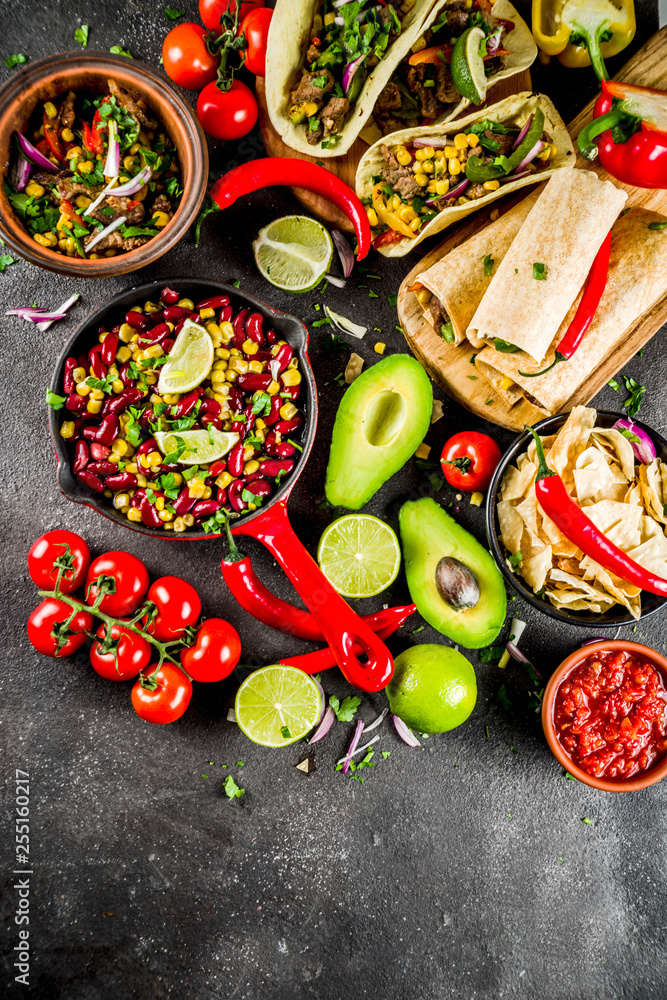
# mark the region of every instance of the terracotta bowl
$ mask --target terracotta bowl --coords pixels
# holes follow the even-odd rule
[[[663,779],[667,774],[667,756],[647,771],[628,779],[616,781],[592,776],[576,766],[559,742],[554,727],[554,706],[556,694],[561,682],[580,662],[594,652],[613,651],[634,652],[649,660],[662,675],[663,679],[667,685],[667,659],[656,651],[642,644],[624,640],[609,640],[588,644],[574,651],[559,666],[548,681],[543,698],[542,707],[542,725],[550,749],[563,768],[583,783],[600,790],[610,792],[628,792],[643,789],[652,785]]]
[[[0,184],[0,235],[7,246],[32,263],[54,272],[79,277],[104,277],[132,272],[158,259],[176,244],[194,221],[205,194],[208,180],[208,153],[203,131],[190,105],[157,70],[136,60],[103,52],[76,51],[57,54],[29,64],[14,73],[0,90],[0,170],[3,183],[9,169],[14,131],[25,132],[36,107],[47,99],[56,99],[69,90],[90,92],[97,94],[107,92],[106,80],[111,76],[123,87],[142,95],[174,143],[179,157],[184,192],[174,216],[160,234],[141,247],[115,257],[90,260],[69,257],[38,245],[25,230],[11,207],[4,190],[4,183]]]

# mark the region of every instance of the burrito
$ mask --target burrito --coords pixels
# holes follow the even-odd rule
[[[389,142],[379,141],[364,154],[357,169],[356,190],[359,197],[371,203],[369,215],[373,229],[374,247],[386,256],[403,256],[424,239],[437,233],[506,194],[550,177],[565,167],[574,167],[575,157],[572,142],[563,122],[551,101],[546,96],[522,92],[448,125],[406,130],[392,134]]]
[[[626,340],[628,328],[650,311],[664,294],[667,284],[667,239],[662,228],[667,220],[654,212],[633,207],[617,220],[612,229],[610,265],[606,288],[594,318],[572,360],[563,361],[543,375],[532,378],[521,376],[519,372],[541,371],[554,361],[556,349],[574,317],[581,295],[573,303],[540,365],[525,351],[507,354],[486,346],[475,359],[475,365],[507,404],[523,398],[550,415],[566,409],[573,394],[600,365]]]
[[[540,365],[584,283],[596,254],[627,200],[627,194],[607,181],[601,181],[594,172],[585,169],[554,172],[501,262],[494,263],[493,277],[469,325],[470,340],[475,344],[475,338],[508,352],[522,350]]]
[[[267,107],[272,125],[285,143],[296,151],[323,156],[339,156],[348,150],[371,115],[377,96],[383,89],[394,69],[422,35],[424,21],[434,8],[434,0],[389,0],[383,6],[369,0],[277,0],[268,35],[265,84]]]
[[[453,55],[456,42],[470,27],[477,27],[482,34],[479,41],[483,56],[482,100],[486,95],[486,88],[529,67],[538,54],[530,29],[508,0],[471,0],[441,0],[432,7],[416,42],[395,68],[390,78],[377,96],[372,118],[361,132],[361,137],[371,145],[384,135],[410,127],[444,123],[460,115],[471,104],[481,103],[476,98],[473,102],[459,90],[459,86],[468,94],[465,80],[460,79],[459,56]]]

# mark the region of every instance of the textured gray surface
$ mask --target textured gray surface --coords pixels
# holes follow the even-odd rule
[[[227,616],[242,633],[245,662],[272,662],[295,649],[289,639],[251,621],[225,593],[219,573],[219,543],[171,546],[121,529],[58,496],[42,397],[63,341],[84,313],[120,289],[157,276],[196,275],[235,279],[267,301],[313,320],[312,297],[289,298],[268,287],[254,270],[250,237],[268,221],[297,207],[288,192],[258,193],[208,224],[199,250],[189,237],[157,266],[116,281],[82,284],[17,263],[0,276],[0,313],[13,304],[58,304],[73,290],[82,291],[83,305],[44,335],[15,319],[4,320],[0,343],[2,376],[3,656],[1,721],[6,792],[3,807],[3,872],[11,885],[14,768],[31,772],[31,995],[44,1000],[271,998],[426,1000],[509,998],[663,1000],[667,994],[665,878],[667,784],[628,796],[601,794],[566,779],[545,745],[537,719],[525,706],[523,676],[516,665],[501,673],[472,654],[479,681],[478,705],[467,724],[412,751],[384,728],[380,747],[392,753],[359,785],[332,769],[350,739],[351,724],[339,724],[315,754],[318,770],[309,778],[293,768],[304,754],[299,746],[278,753],[252,746],[225,718],[234,685],[198,686],[188,713],[173,727],[151,727],[134,716],[127,686],[110,684],[93,673],[84,654],[64,663],[40,658],[26,642],[24,623],[36,599],[24,562],[31,541],[47,528],[68,527],[83,532],[94,552],[126,547],[144,559],[152,576],[181,573],[199,589],[205,614]],[[1,0],[2,55],[22,50],[32,59],[70,46],[78,23],[91,24],[91,47],[121,43],[155,65],[167,26],[161,4],[66,2],[19,7]],[[321,418],[315,452],[290,501],[291,517],[311,552],[330,515],[314,507],[322,494],[327,445],[340,392],[332,381],[344,357],[324,353],[316,329],[311,352],[320,390]],[[408,264],[378,260],[371,265],[382,277],[377,300],[355,287],[325,295],[332,307],[378,326],[393,350],[403,347],[386,294],[395,291]],[[546,676],[590,632],[559,626],[518,603],[509,606],[529,623],[523,646]],[[626,370],[648,387],[640,415],[664,434],[666,430],[664,330]],[[594,92],[589,74],[566,73],[557,64],[534,74],[568,119]],[[375,497],[368,509],[395,524],[398,504],[423,483],[412,462]],[[445,416],[429,434],[435,454],[450,433],[480,424],[445,398]],[[212,148],[215,171],[261,153],[253,136],[232,147]],[[291,588],[258,544],[252,544],[260,575],[285,597]],[[663,618],[620,632],[665,651]],[[463,502],[455,516],[482,539],[482,512]],[[7,956],[16,942],[13,892],[4,896]],[[656,4],[638,4],[640,38],[657,28]],[[247,794],[230,805],[221,792],[222,775],[232,772]],[[391,645],[396,652],[415,642],[444,641],[427,627],[415,641],[406,629]],[[362,716],[370,721],[386,701],[381,694],[364,700]],[[328,693],[348,692],[334,670],[323,679]],[[514,704],[503,713],[496,692],[504,680]],[[598,404],[617,408],[620,397],[605,389]],[[371,363],[372,334],[356,349]],[[400,577],[392,593],[399,602],[408,596]],[[16,992],[10,957],[3,980]],[[493,429],[502,446],[510,437]]]

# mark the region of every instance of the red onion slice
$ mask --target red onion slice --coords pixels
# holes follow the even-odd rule
[[[446,148],[444,147],[451,144],[452,140],[445,137],[438,138],[436,137],[431,137],[429,138],[417,138],[412,141],[412,146],[416,148],[423,148],[431,146],[435,149]]]
[[[534,116],[532,113],[522,128],[516,140],[513,145],[512,149],[516,149],[520,144],[525,137],[532,123]]]
[[[12,184],[17,192],[22,192],[25,188],[32,169],[32,165],[21,149],[17,159],[12,168],[10,174],[10,180]]]
[[[110,119],[108,123],[108,150],[104,168],[104,173],[105,177],[115,178],[119,175],[120,169],[120,150],[117,133],[117,126],[115,120]]]
[[[412,731],[397,715],[391,715],[398,735],[406,744],[412,747],[421,747],[421,744]]]
[[[514,642],[509,642],[506,644],[506,648],[512,658],[516,660],[517,662],[526,664],[530,663],[529,659],[521,652]]]
[[[346,773],[349,768],[349,766],[355,751],[359,743],[360,737],[364,727],[363,721],[359,720],[356,725],[353,738],[344,760],[342,771]]]
[[[325,711],[323,716],[318,726],[313,734],[308,741],[309,745],[319,741],[328,733],[332,726],[335,719],[335,710],[330,706],[328,706]]]
[[[430,199],[426,201],[426,205],[430,207],[438,207],[443,201],[448,202],[462,194],[470,184],[470,181],[466,178],[453,189],[446,194],[436,199]]]
[[[125,223],[127,217],[121,216],[112,222],[106,227],[95,235],[85,248],[86,253],[90,252],[103,238],[111,233]]]
[[[624,418],[619,418],[612,427],[620,432],[627,431],[639,439],[636,441],[629,440],[635,457],[643,464],[648,465],[657,458],[657,451],[654,443],[647,433],[631,420]]]
[[[43,318],[42,321],[38,322],[38,329],[43,332],[50,328],[53,322],[57,321],[57,319],[64,318],[65,313],[80,300],[80,293],[75,293],[70,297],[57,309],[58,316],[49,319]]]
[[[346,280],[333,275],[327,273],[324,278],[331,284],[341,289],[345,288],[347,283]]]
[[[333,230],[332,235],[333,241],[336,247],[340,260],[344,277],[347,278],[351,275],[354,265],[354,255],[352,250],[343,233],[338,230]]]
[[[351,87],[354,76],[369,53],[364,53],[345,65],[342,80],[343,91],[347,95]]]
[[[44,321],[54,322],[65,318],[65,313],[59,312],[48,312],[42,309],[30,307],[17,307],[19,308],[7,310],[5,315],[15,315],[21,318],[32,322],[38,324]]]
[[[147,165],[142,171],[129,181],[123,184],[115,186],[113,181],[104,189],[84,212],[83,215],[89,215],[104,199],[109,194],[116,196],[125,196],[137,193],[150,179],[152,175],[151,167]]]
[[[26,157],[34,164],[42,169],[51,173],[57,173],[60,169],[48,159],[22,134],[17,132],[18,140],[22,150]]]
[[[366,726],[364,732],[367,734],[377,728],[381,724],[388,713],[388,709],[386,707],[377,719],[372,723],[370,725]]]
[[[517,174],[523,171],[526,166],[545,148],[546,144],[539,139],[517,167],[511,176],[513,180]]]
[[[363,745],[356,748],[354,751],[353,757],[367,750],[379,741],[380,736],[378,735]],[[346,756],[336,762],[337,765],[345,763]]]

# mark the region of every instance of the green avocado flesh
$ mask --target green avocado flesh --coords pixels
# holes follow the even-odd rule
[[[333,431],[325,488],[327,500],[333,505],[357,510],[364,506],[385,482],[404,465],[419,447],[430,425],[433,403],[431,381],[417,360],[408,355],[398,354],[384,359],[360,375],[346,391],[338,410]]]
[[[399,522],[406,577],[411,597],[422,617],[432,626],[454,642],[468,648],[474,649],[486,646],[494,641],[503,625],[506,614],[506,595],[504,581],[489,552],[467,531],[455,522],[433,499],[426,498],[407,502],[400,509]],[[436,588],[435,575],[438,562],[444,556],[451,556],[463,563],[475,574],[480,590],[480,599],[474,608],[456,611],[444,601]]]

